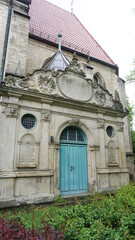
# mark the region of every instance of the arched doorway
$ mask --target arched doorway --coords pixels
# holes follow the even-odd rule
[[[75,127],[66,127],[61,134],[60,139],[60,187],[61,193],[62,195],[75,194],[83,193],[87,192],[88,183],[87,176],[87,144],[86,139],[82,131],[79,129]]]

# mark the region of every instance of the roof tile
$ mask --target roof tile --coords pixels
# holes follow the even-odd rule
[[[61,40],[62,46],[63,46],[82,53],[86,54],[92,57],[113,65],[116,65],[113,61],[103,49],[86,29],[81,23],[75,15],[65,10],[50,3],[45,0],[32,0],[32,1],[29,12],[30,17],[30,32],[31,34],[53,42],[58,43],[58,38],[57,36],[60,31],[62,32],[62,42]]]

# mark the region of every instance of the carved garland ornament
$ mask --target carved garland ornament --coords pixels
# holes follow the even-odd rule
[[[99,90],[98,89],[95,93],[95,98],[97,102],[100,106],[103,106],[105,104],[106,100],[105,92],[104,94],[103,91]]]

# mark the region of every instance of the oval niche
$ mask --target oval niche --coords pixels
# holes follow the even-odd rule
[[[92,96],[92,86],[91,84],[87,82],[88,81],[77,76],[66,74],[60,77],[58,83],[59,81],[59,87],[61,92],[65,97],[76,100],[83,101],[89,101]]]

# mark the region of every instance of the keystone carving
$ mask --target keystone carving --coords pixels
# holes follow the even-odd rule
[[[14,107],[9,107],[5,108],[2,112],[3,113],[8,117],[18,117],[18,108]]]
[[[69,124],[78,125],[80,125],[81,124],[79,118],[72,118],[69,122]]]
[[[100,106],[103,106],[104,105],[106,101],[106,97],[104,92],[101,90],[97,90],[95,93],[95,98],[97,102]]]
[[[98,120],[97,123],[97,127],[100,128],[104,128],[105,124],[104,120]]]

